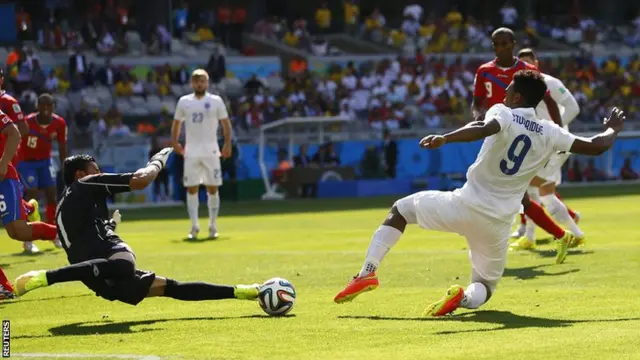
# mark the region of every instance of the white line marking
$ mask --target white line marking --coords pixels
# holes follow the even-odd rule
[[[12,353],[12,357],[39,358],[81,358],[85,359],[98,358],[124,359],[147,360],[161,360],[161,358],[157,356],[153,355],[148,355],[110,354],[90,354],[68,353],[61,353],[57,354],[53,353]]]

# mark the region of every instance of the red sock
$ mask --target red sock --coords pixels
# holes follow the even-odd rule
[[[3,285],[9,283],[8,279],[5,274],[2,268],[0,266],[0,285]]]
[[[550,218],[548,214],[545,211],[537,202],[531,201],[531,205],[525,210],[525,214],[537,225],[558,239],[562,238],[565,233],[564,229],[557,225],[554,220]]]
[[[571,217],[571,218],[575,220],[576,216],[576,213],[571,209],[567,206],[566,206],[569,214]],[[564,203],[563,199],[562,198],[558,192],[557,193],[556,191],[555,196],[559,199]],[[566,205],[566,203],[564,204]]]
[[[46,215],[47,223],[54,225],[55,223],[56,204],[47,204],[46,209]]]
[[[33,213],[35,209],[34,208],[30,203],[23,199],[22,202],[24,208],[25,208],[27,215],[29,215]]]
[[[43,222],[33,222],[29,223],[32,229],[32,240],[55,240],[57,233],[57,228],[55,225],[51,225]]]
[[[522,225],[526,225],[526,218],[524,214],[520,214],[521,223]]]

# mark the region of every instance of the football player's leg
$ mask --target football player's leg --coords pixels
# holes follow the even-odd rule
[[[569,244],[569,247],[575,247],[585,243],[585,236],[583,231],[579,227],[570,215],[567,207],[561,200],[556,197],[555,192],[555,183],[549,183],[542,186],[540,190],[542,202],[553,217],[559,222],[568,228],[575,236]]]
[[[53,270],[39,270],[26,273],[18,277],[15,282],[15,288],[16,294],[21,295],[38,288],[49,286],[59,283],[78,281],[91,284],[97,281],[103,281],[107,279],[114,280],[124,280],[132,278],[135,274],[135,257],[126,244],[122,243],[110,248],[111,254],[105,258],[97,258],[73,264]]]
[[[218,189],[222,184],[222,173],[221,169],[220,158],[216,157],[212,157],[203,161],[206,168],[206,175],[204,180],[207,190],[208,202],[207,200],[209,215],[209,226],[210,238],[217,238],[218,236],[216,221],[218,216],[220,204]]]
[[[184,185],[187,191],[187,198],[186,200],[188,213],[191,223],[191,229],[188,237],[191,239],[196,239],[200,229],[198,218],[198,209],[199,205],[198,192],[202,177],[203,169],[198,159],[185,158],[184,165]]]
[[[47,165],[40,168],[38,173],[39,179],[39,188],[44,190],[45,197],[46,201],[46,221],[51,224],[55,224],[56,200],[56,191],[55,172],[51,166]]]
[[[17,180],[10,179],[6,179],[0,182],[0,211],[4,225],[8,235],[13,239],[26,242],[34,240],[51,240],[55,239],[57,232],[56,227],[51,225],[39,222],[27,223],[25,209],[22,203],[21,193],[19,184]]]
[[[232,299],[251,300],[257,300],[260,284],[240,285],[235,286],[214,284],[203,282],[182,282],[175,280],[158,276],[156,276],[148,289],[146,297],[156,297],[161,296],[186,301],[194,301]]]
[[[565,205],[567,208],[568,212],[571,217],[576,223],[577,225],[578,221],[579,223],[580,217],[579,213],[573,210],[565,203]],[[556,188],[555,195],[558,199],[564,203],[564,201]]]
[[[2,268],[0,266],[0,300],[5,299],[12,298],[14,297],[13,288],[11,284],[5,274]]]
[[[535,249],[535,234],[536,226],[535,222],[529,219],[525,227],[525,230],[522,236],[510,244],[510,250],[514,251],[527,250],[531,250]],[[529,199],[535,201],[533,202],[539,203],[540,199],[537,187],[530,186],[527,192]]]
[[[562,239],[565,235],[565,230],[560,227],[545,211],[540,205],[540,204],[530,199],[529,195],[525,193],[522,203],[524,207],[524,211],[527,216],[534,221],[536,225],[537,225],[547,232],[552,235],[557,239]]]

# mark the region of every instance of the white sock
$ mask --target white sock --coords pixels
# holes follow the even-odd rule
[[[189,217],[191,221],[192,227],[199,227],[198,218],[198,210],[199,204],[198,193],[194,194],[187,193],[187,208]]]
[[[537,226],[536,225],[529,217],[526,217],[527,223],[526,222],[525,233],[525,237],[530,241],[535,241],[535,231]]]
[[[465,290],[463,299],[460,304],[461,307],[469,309],[476,309],[486,302],[488,295],[486,286],[484,284],[476,282],[469,285]]]
[[[584,234],[571,217],[565,204],[553,194],[549,194],[542,197],[542,201],[549,212],[554,219],[565,226],[578,237],[583,237]]]
[[[209,227],[211,228],[215,228],[216,222],[217,216],[218,218],[220,200],[219,198],[219,194],[217,191],[216,193],[212,195],[213,194],[208,193],[208,201],[207,201],[209,213]]]
[[[361,270],[358,276],[364,276],[372,272],[376,271],[379,265],[389,251],[398,241],[402,235],[402,232],[395,228],[385,225],[381,225],[374,233],[368,249],[365,261]]]

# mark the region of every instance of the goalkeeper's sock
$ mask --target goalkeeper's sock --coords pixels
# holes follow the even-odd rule
[[[171,279],[167,279],[164,292],[164,296],[180,300],[187,301],[214,300],[235,298],[235,290],[233,286],[218,285],[201,282],[181,282]]]
[[[376,271],[379,265],[389,251],[399,240],[403,233],[399,230],[393,227],[386,225],[381,225],[374,233],[368,249],[365,261],[359,275],[362,277]]]
[[[198,194],[197,192],[194,194],[187,193],[187,208],[189,217],[191,221],[192,227],[199,227],[198,218],[198,211],[199,203]]]

